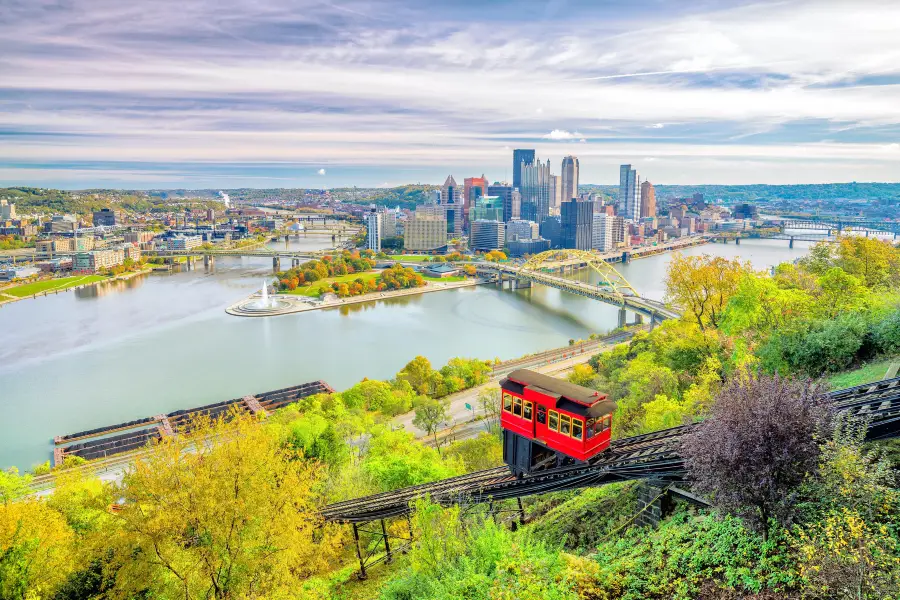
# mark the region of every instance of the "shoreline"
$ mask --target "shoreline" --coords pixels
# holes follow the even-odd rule
[[[0,307],[6,304],[10,304],[19,301],[37,298],[69,291],[75,290],[108,282],[130,279],[139,275],[144,275],[152,272],[153,268],[146,268],[139,271],[124,273],[99,281],[83,284],[70,286],[58,289],[53,289],[47,290],[30,295],[19,297],[7,295],[0,289]]]
[[[286,307],[274,309],[270,312],[253,313],[240,311],[240,306],[261,295],[257,291],[246,298],[227,307],[224,311],[231,316],[246,317],[272,317],[299,313],[395,298],[474,286],[489,283],[487,280],[477,278],[459,282],[443,282],[430,281],[423,287],[372,293],[328,302],[314,300],[306,296],[290,294],[276,294],[270,298],[274,301],[281,301],[290,305]]]

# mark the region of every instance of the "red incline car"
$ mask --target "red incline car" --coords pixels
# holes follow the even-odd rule
[[[617,405],[600,392],[529,370],[521,369],[512,372],[501,383],[502,396],[501,425],[503,429],[503,449],[504,461],[516,475],[579,461],[587,461],[609,447],[612,415]]]

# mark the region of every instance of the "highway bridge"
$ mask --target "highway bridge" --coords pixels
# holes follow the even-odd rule
[[[851,231],[870,233],[886,233],[893,234],[895,238],[900,235],[900,221],[896,220],[861,219],[830,217],[785,216],[778,217],[785,228],[790,229],[816,230],[823,231],[834,231],[839,234]]]
[[[501,287],[506,279],[516,288],[527,287],[535,283],[604,302],[620,307],[620,326],[625,325],[626,311],[630,310],[640,317],[649,317],[652,325],[666,319],[677,318],[681,315],[663,303],[640,295],[637,291],[608,261],[603,255],[583,250],[552,250],[534,256],[521,265],[510,263],[478,263],[475,270],[480,274],[496,280]],[[557,271],[565,272],[581,266],[586,266],[599,275],[599,282],[595,284],[566,278],[553,273]]]

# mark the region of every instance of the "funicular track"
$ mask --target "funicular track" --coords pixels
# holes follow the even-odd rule
[[[470,505],[505,500],[550,492],[602,485],[613,482],[637,479],[652,479],[665,482],[679,482],[685,474],[684,464],[677,451],[677,441],[692,426],[681,426],[673,428],[614,441],[607,452],[597,457],[593,462],[551,469],[518,478],[512,475],[507,467],[499,467],[435,482],[328,505],[320,512],[326,521],[358,524],[409,514],[411,502],[428,494],[433,501],[443,505]],[[829,394],[836,411],[857,418],[869,418],[867,440],[884,439],[900,435],[900,377],[836,391]]]

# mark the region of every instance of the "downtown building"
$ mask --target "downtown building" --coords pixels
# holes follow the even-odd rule
[[[406,223],[404,229],[404,249],[414,251],[432,251],[447,247],[447,235],[448,227],[444,209],[438,205],[426,205],[419,207]]]
[[[561,203],[561,247],[568,249],[591,250],[593,241],[593,216],[594,202],[580,201],[576,199],[572,199]]]
[[[657,211],[655,189],[652,183],[648,181],[644,181],[641,185],[640,217],[643,219],[655,217]]]
[[[505,243],[505,226],[502,221],[494,220],[473,220],[471,223],[471,233],[469,237],[469,245],[472,250],[485,251],[495,250],[503,248]]]
[[[366,241],[366,249],[371,250],[376,253],[381,252],[381,242],[383,231],[383,214],[378,212],[373,207],[370,212],[366,215],[367,236]]]
[[[488,183],[483,174],[481,177],[472,177],[464,179],[464,189],[463,193],[464,205],[464,227],[470,222],[470,213],[472,208],[477,202],[479,198],[487,195],[487,191]]]
[[[505,222],[515,218],[519,218],[521,201],[521,197],[518,190],[511,185],[496,183],[487,187],[487,196],[497,196],[501,198],[503,206],[503,218]]]
[[[460,189],[452,175],[449,175],[441,189],[440,200],[440,205],[443,209],[445,216],[447,229],[446,233],[454,237],[459,237],[463,233],[464,213],[464,200]]]
[[[619,195],[617,207],[617,213],[625,219],[629,221],[638,221],[641,217],[641,189],[640,178],[636,170],[631,168],[630,164],[620,166],[620,174]]]
[[[512,170],[513,176],[512,187],[516,189],[522,190],[521,170],[524,165],[532,165],[535,161],[535,149],[515,149],[513,152],[513,166]]]
[[[577,157],[570,155],[563,158],[560,179],[561,177],[561,201],[568,201],[579,197],[578,191],[579,179],[579,161]]]
[[[614,249],[614,237],[613,233],[616,217],[608,215],[604,213],[596,213],[593,215],[592,228],[592,248],[601,252],[608,252]]]
[[[549,158],[545,164],[536,159],[533,163],[529,164],[522,163],[520,177],[521,186],[519,189],[521,196],[520,218],[541,223],[550,216],[550,192],[551,182],[550,163]]]

